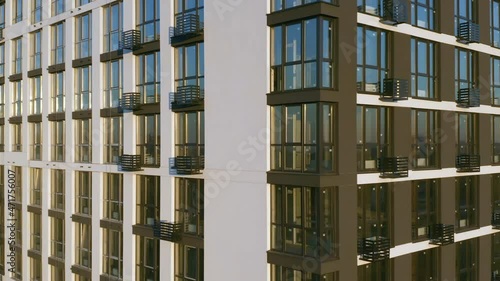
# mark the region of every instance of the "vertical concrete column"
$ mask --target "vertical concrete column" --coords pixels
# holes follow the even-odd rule
[[[412,220],[411,216],[412,198],[412,186],[410,181],[406,181],[404,182],[399,182],[394,184],[392,195],[393,195],[392,204],[393,208],[392,211],[394,219],[391,227],[393,230],[393,245],[395,246],[412,242]]]
[[[437,63],[441,66],[438,71],[438,79],[439,77],[438,86],[438,93],[440,96],[442,101],[446,101],[455,102],[456,98],[456,94],[453,87],[449,86],[454,85],[455,77],[455,47],[446,44],[440,43],[439,46],[439,55],[437,59]],[[447,18],[447,22],[450,22],[449,18]]]
[[[411,280],[412,276],[412,256],[413,255],[409,254],[407,255],[401,256],[394,259],[393,262],[394,278],[393,276],[394,280]]]
[[[102,206],[103,198],[103,173],[99,172],[91,173],[92,177],[91,193],[92,195],[92,235],[92,244],[91,242],[92,249],[92,253],[97,253],[92,255],[92,280],[99,280],[102,268],[102,253],[104,252],[103,247],[104,246],[103,241],[102,232],[100,226],[100,219],[103,214]]]
[[[479,175],[480,180],[478,188],[479,190],[479,195],[477,207],[479,212],[479,219],[478,221],[479,227],[487,226],[491,225],[492,212],[492,208],[491,204],[492,200],[492,175]]]
[[[92,117],[92,163],[102,163],[103,155],[103,147],[104,129],[102,126],[100,115],[101,104],[103,100],[103,87],[104,81],[103,76],[105,78],[103,66],[100,61],[100,55],[92,55],[92,95],[91,99]],[[92,12],[92,50],[93,54],[102,53],[103,25],[103,13],[101,9],[97,9]]]
[[[441,125],[440,129],[439,138],[441,164],[441,168],[455,168],[455,158],[457,153],[456,144],[457,125],[456,124],[456,113],[451,111],[440,111],[440,115],[441,119],[440,121]]]
[[[65,222],[64,220],[65,228],[65,280],[73,280],[73,274],[71,270],[71,267],[75,262],[76,253],[75,248],[76,244],[75,237],[75,231],[74,224],[72,220],[72,214],[74,213],[75,199],[75,178],[74,171],[70,169],[66,170],[66,168],[64,172],[65,178]]]
[[[41,276],[42,280],[50,280],[50,266],[44,266],[48,260],[48,257],[50,254],[51,247],[50,218],[48,215],[48,210],[50,206],[51,202],[50,194],[52,185],[51,184],[50,169],[42,169],[42,185],[40,193],[41,199],[42,210],[41,215],[41,258],[42,263],[41,272]]]
[[[74,153],[75,149],[74,140],[74,123],[72,117],[72,113],[74,109],[74,96],[75,92],[74,83],[75,82],[74,75],[74,70],[72,66],[72,61],[74,58],[75,48],[74,43],[75,18],[73,17],[65,20],[64,29],[65,27],[65,46],[64,50],[65,54],[65,71],[64,76],[65,82],[64,86],[65,94],[65,142],[65,162],[69,163],[74,162],[75,157]]]

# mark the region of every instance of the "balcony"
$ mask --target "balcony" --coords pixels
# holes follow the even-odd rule
[[[480,28],[478,24],[468,21],[470,22],[464,22],[459,24],[457,28],[457,42],[465,44],[474,43],[479,43],[480,37]]]
[[[382,18],[379,22],[390,25],[396,25],[402,23],[406,23],[408,16],[408,8],[406,3],[402,1],[396,0],[383,0],[383,13]]]
[[[458,155],[456,158],[456,166],[457,172],[480,172],[480,157],[479,155],[471,154],[461,154],[463,155]]]
[[[492,220],[491,222],[493,229],[500,229],[500,210],[497,210],[492,213]]]
[[[199,15],[191,14],[185,14],[177,17],[176,20],[175,27],[171,27],[169,31],[170,33],[170,43],[173,44],[195,37],[203,33],[203,24],[200,20]]]
[[[456,103],[457,103],[457,107],[466,108],[475,107],[479,107],[480,105],[480,93],[479,89],[475,88],[468,88],[464,89],[460,89],[457,94],[457,98]]]
[[[439,245],[443,246],[444,245],[454,244],[454,225],[436,224],[434,225],[429,226],[429,236],[430,244]]]
[[[126,49],[134,51],[140,48],[141,48],[141,31],[137,30],[127,30],[129,31],[124,31],[122,34],[122,39],[120,43],[121,44],[120,48],[122,49]]]
[[[190,85],[186,86],[181,86],[177,87],[177,92],[170,94],[171,108],[175,110],[176,109],[180,109],[189,107],[193,106],[202,105],[204,101],[204,94],[200,87],[201,86]]]
[[[181,237],[183,225],[182,223],[175,223],[164,221],[155,221],[153,228],[154,236],[164,241],[177,242],[181,240]]]
[[[122,94],[122,98],[120,101],[120,107],[125,110],[135,110],[139,108],[140,104],[140,93],[135,92],[132,92],[128,93],[124,93]]]
[[[380,173],[380,178],[395,178],[408,177],[408,157],[397,156],[395,157],[383,157],[378,159],[378,169]]]
[[[180,175],[184,175],[201,174],[201,172],[204,168],[204,156],[179,156],[170,159],[171,173],[179,174]]]
[[[4,28],[0,28],[0,41],[4,40]]]
[[[371,262],[381,261],[390,258],[390,242],[388,238],[377,236],[374,237],[366,238],[360,240],[359,242],[358,249],[360,253],[360,259]]]
[[[141,171],[142,164],[141,161],[141,155],[130,155],[124,154],[119,157],[118,165],[119,165],[121,171]]]
[[[409,86],[408,80],[392,78],[393,79],[383,79],[383,91],[380,96],[380,100],[385,101],[389,101],[408,100]]]

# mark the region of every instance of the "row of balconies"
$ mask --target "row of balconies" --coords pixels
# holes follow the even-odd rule
[[[203,105],[204,99],[204,92],[199,86],[193,85],[189,85],[185,86],[181,86],[177,87],[177,91],[170,94],[170,105],[173,110],[181,110],[188,107]],[[120,108],[123,110],[130,110],[134,111],[139,110],[141,106],[145,104],[140,97],[140,93],[136,92],[130,92],[128,93],[123,93],[120,102]]]
[[[160,221],[154,221],[154,224],[152,225],[153,231],[154,236],[161,240],[173,242],[178,242],[182,240],[183,235],[187,234],[188,235],[200,236],[200,233],[203,233],[203,224],[201,221],[198,226],[189,223],[177,222],[170,222],[162,220]]]
[[[197,156],[177,156],[169,159],[170,173],[178,175],[187,175],[200,174],[204,168],[205,162],[204,156],[201,155]],[[118,165],[119,165],[121,171],[141,171],[145,164],[142,160],[143,159],[141,155],[136,155],[124,154],[119,157]]]

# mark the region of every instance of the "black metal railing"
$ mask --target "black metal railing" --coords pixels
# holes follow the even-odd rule
[[[383,13],[382,18],[380,22],[391,25],[396,25],[402,23],[406,23],[408,19],[408,9],[407,5],[404,1],[396,0],[383,0]]]
[[[438,224],[433,225],[429,226],[429,232],[428,230],[429,236],[430,244],[439,245],[446,245],[453,244],[454,242],[454,225]]]
[[[499,210],[492,212],[492,219],[491,223],[493,228],[496,229],[500,229],[500,210]]]
[[[468,21],[470,22],[464,22],[459,24],[457,28],[457,42],[464,43],[464,44],[473,43],[478,43],[480,39],[480,28],[478,24]]]
[[[203,104],[204,98],[204,93],[199,86],[193,85],[186,86],[181,86],[177,87],[177,91],[170,94],[171,107],[174,109],[182,108],[191,106]]]
[[[457,98],[456,102],[458,107],[466,108],[475,107],[479,107],[480,105],[480,92],[478,88],[467,88],[463,89],[460,89],[457,94]]]
[[[203,32],[203,22],[200,21],[199,15],[191,14],[186,14],[184,15],[177,16],[175,23],[175,27],[171,27],[169,31],[171,43],[180,40],[184,39],[186,37],[191,37],[199,35]]]
[[[408,161],[409,163],[408,157],[397,156],[395,157],[383,157],[378,159],[378,169],[380,173],[380,178],[393,178],[408,177],[408,166],[409,168]]]
[[[183,224],[181,223],[176,223],[164,221],[155,221],[154,225],[153,226],[153,232],[155,237],[165,241],[176,242],[180,241],[182,232]]]
[[[126,49],[134,51],[135,50],[139,49],[141,46],[141,31],[139,30],[130,30],[122,32],[122,39],[120,43],[120,49]]]
[[[119,156],[119,159],[118,164],[121,171],[141,171],[142,166],[141,159],[141,155],[129,155],[126,154]]]
[[[204,156],[178,156],[170,159],[170,164],[171,170],[177,174],[183,174],[187,175],[194,174],[200,174],[204,167]]]
[[[479,172],[480,170],[480,155],[472,154],[461,154],[456,157],[456,166],[457,172]]]
[[[387,237],[376,236],[375,237],[365,238],[358,241],[358,250],[360,255],[360,259],[363,260],[373,262],[384,260],[390,258],[390,241]]]
[[[3,40],[4,38],[4,34],[3,36],[4,30],[4,28],[0,28],[0,40]]]
[[[125,110],[134,110],[138,108],[140,104],[140,93],[134,92],[130,92],[128,93],[124,93],[122,94],[122,98],[120,101],[120,107]]]
[[[394,101],[403,100],[408,100],[409,86],[408,80],[402,79],[390,78],[392,79],[383,79],[383,91],[381,91],[380,98],[382,100]]]

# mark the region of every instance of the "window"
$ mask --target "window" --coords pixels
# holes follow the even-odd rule
[[[120,49],[121,38],[121,34],[123,27],[123,6],[122,2],[118,2],[105,7],[104,10],[104,52],[108,52],[115,51]]]
[[[5,223],[5,208],[0,208],[0,270],[5,270],[5,252],[6,254],[5,247],[5,229],[7,229]],[[5,196],[4,198],[5,191],[4,178],[5,180],[4,171],[4,167],[2,164],[0,167],[0,204],[1,206],[5,206]]]
[[[52,2],[51,8],[52,16],[55,16],[64,12],[65,10],[65,0],[51,0]]]
[[[12,42],[12,49],[13,53],[12,54],[13,58],[12,63],[12,74],[20,74],[22,71],[22,36],[21,38],[13,39]]]
[[[23,5],[22,5],[24,0],[13,0],[11,1],[13,14],[12,13],[13,24],[17,23],[23,20]]]
[[[500,106],[500,58],[496,57],[491,57],[491,72],[490,77],[491,77],[490,81],[491,87],[490,92],[491,90],[492,105]]]
[[[304,104],[276,106],[271,107],[271,170],[275,170],[301,172],[335,172],[335,152],[334,141],[336,137],[335,105],[327,103],[311,104]]]
[[[4,44],[0,44],[0,77],[4,77],[5,75],[5,46]]]
[[[378,236],[390,238],[391,233],[390,229],[391,211],[390,195],[391,191],[389,184],[373,184],[360,186],[359,185],[357,194],[358,210],[358,239],[363,239]]]
[[[103,228],[103,274],[115,277],[121,279],[123,274],[123,233],[119,231]]]
[[[0,29],[6,28],[5,27],[5,2],[1,2],[3,3],[0,3]]]
[[[175,87],[192,85],[199,86],[202,94],[204,91],[204,43],[203,42],[192,45],[175,48]]]
[[[42,15],[43,11],[42,6],[42,0],[32,0],[32,12],[31,23],[34,24],[39,22],[42,21]]]
[[[372,93],[379,94],[379,92],[383,92],[383,80],[387,78],[389,74],[388,36],[385,31],[370,28],[362,26],[358,26],[357,29],[357,81],[357,90],[360,92]]]
[[[103,118],[104,126],[104,163],[118,163],[119,156],[123,154],[123,117],[111,117],[109,118]]]
[[[142,103],[155,103],[159,102],[161,90],[160,89],[161,74],[160,59],[160,52],[157,52],[138,56],[137,80],[138,82],[137,89],[141,96],[139,101]]]
[[[92,74],[92,66],[84,66],[86,67],[75,68],[75,93],[74,100],[75,98],[75,103],[74,107],[75,111],[84,110],[88,110],[91,108]]]
[[[337,189],[332,187],[322,188],[290,186],[271,185],[271,250],[295,255],[315,257],[336,257],[337,253],[335,247],[336,235],[335,231],[337,198]]]
[[[338,280],[338,273],[330,273],[322,275],[319,275],[308,272],[295,270],[291,268],[287,268],[282,266],[271,264],[271,281],[285,281],[283,280],[292,281],[303,281],[301,280],[310,281],[334,281]]]
[[[492,195],[491,193],[492,199],[492,206],[493,212],[498,213],[500,213],[500,174],[493,174],[492,177]]]
[[[457,130],[457,138],[456,136],[457,144],[457,155],[473,155],[478,154],[479,150],[478,141],[479,126],[478,119],[478,115],[471,113],[457,113],[456,118]]]
[[[390,281],[392,278],[391,260],[382,260],[384,261],[374,262],[369,264],[358,266],[358,281]]]
[[[52,135],[51,134],[52,139],[51,152],[51,160],[54,161],[58,161],[63,162],[65,159],[65,122],[64,120],[62,121],[53,121],[51,125]]]
[[[92,255],[92,232],[91,225],[82,223],[74,223],[75,227],[75,264],[88,268],[92,268],[92,261],[91,263]]]
[[[154,115],[146,115],[138,117],[138,125],[137,146],[137,153],[143,157],[142,162],[144,165],[157,166],[161,165],[160,164],[160,117],[159,113]]]
[[[36,206],[41,206],[41,202],[42,182],[42,170],[39,168],[30,168],[30,178],[31,184],[30,182],[31,187],[30,189],[31,193],[30,200],[30,204]]]
[[[431,30],[436,30],[436,21],[437,17],[436,10],[436,4],[434,0],[411,0],[411,23],[412,25]]]
[[[199,18],[201,26],[203,26],[204,18],[204,0],[175,0],[174,3],[174,10],[175,22],[177,22],[177,19],[185,15],[197,15]]]
[[[137,176],[137,207],[137,211],[136,215],[137,221],[136,223],[140,225],[154,225],[155,220],[159,220],[160,214],[160,177],[154,176]]]
[[[38,31],[31,34],[31,69],[37,69],[42,68],[42,31]]]
[[[17,246],[17,250],[21,250],[23,244],[22,243],[22,237],[23,230],[22,232],[22,227],[16,227],[15,230],[16,237],[15,238],[15,246]],[[16,222],[17,225],[23,225],[23,212],[22,212],[20,207],[15,207],[14,212],[14,217],[15,217],[17,221]],[[22,201],[23,200],[19,200],[20,204]],[[19,270],[19,272],[22,272],[22,270]],[[22,280],[22,279],[23,278],[19,279]],[[25,245],[28,246],[30,245]]]
[[[0,152],[5,152],[5,125],[0,125]]]
[[[91,172],[87,172],[77,171],[75,174],[75,213],[82,215],[86,215],[91,216],[92,214],[92,176]]]
[[[104,218],[112,220],[122,221],[123,215],[123,174],[118,174],[104,173],[104,200],[103,202]]]
[[[358,171],[377,171],[377,160],[382,157],[390,156],[392,153],[392,112],[390,108],[383,107],[357,106],[357,149]]]
[[[64,280],[65,276],[65,273],[64,266],[58,266],[50,265],[51,279],[51,281],[53,281]]]
[[[75,120],[75,162],[88,163],[92,162],[92,138],[91,119],[83,119],[81,120]]]
[[[11,125],[12,143],[12,151],[15,152],[22,152],[22,124],[13,124]]]
[[[4,84],[1,84],[0,87],[0,118],[4,118],[5,116],[5,91]]]
[[[437,223],[438,219],[439,193],[438,194],[439,184],[439,180],[419,180],[412,182],[412,232],[413,240],[428,240],[428,227]]]
[[[40,122],[32,122],[34,123],[29,123],[31,135],[31,145],[30,156],[30,160],[42,160],[42,123]]]
[[[434,248],[428,250],[416,252],[411,255],[412,259],[412,280],[439,280],[439,272],[438,268],[439,264],[439,260],[438,249]]]
[[[160,244],[160,240],[156,239],[149,238],[141,236],[136,236],[136,280],[144,280],[159,281],[160,261],[160,252],[159,248]]]
[[[91,41],[92,35],[92,20],[91,13],[87,13],[89,14],[82,15],[76,18],[75,44],[76,48],[75,53],[76,51],[75,58],[84,58],[88,57],[92,55],[92,45]]]
[[[160,39],[160,0],[138,0],[137,18],[136,20],[137,24],[137,28],[141,33],[142,36],[141,41],[144,43]],[[193,1],[189,1],[190,3],[195,2]]]
[[[52,56],[51,63],[52,65],[64,63],[65,59],[64,58],[64,47],[65,39],[64,32],[65,34],[64,22],[60,22],[52,26],[51,31],[52,29]]]
[[[337,4],[339,0],[272,0],[271,3],[271,12],[274,12],[286,9],[297,7],[302,5],[306,5],[311,3],[322,2],[333,4]]]
[[[14,202],[18,202],[20,204],[23,202],[22,197],[23,194],[22,181],[23,170],[21,166],[13,166],[13,170],[14,170],[16,176],[16,180],[14,188],[14,192],[15,198],[13,198]],[[16,214],[15,218],[19,218],[21,214]],[[16,227],[16,231],[20,231],[20,229]],[[18,245],[21,245],[21,242],[19,241]],[[21,238],[15,238],[21,240]],[[22,226],[22,223],[20,222]]]
[[[456,218],[455,227],[457,230],[461,230],[477,226],[477,213],[478,200],[479,180],[477,176],[473,176],[471,177],[459,177],[455,179],[456,185]]]
[[[411,96],[420,98],[435,99],[437,98],[436,91],[436,84],[437,80],[436,73],[436,68],[435,57],[436,59],[435,43],[429,41],[413,38],[411,40],[411,92]]]
[[[65,252],[65,228],[64,219],[54,218],[56,217],[50,217],[51,228],[51,251],[50,255],[57,258],[64,259],[65,255],[64,250]],[[64,277],[63,279],[60,280],[64,280]]]
[[[30,114],[33,115],[41,114],[42,112],[42,76],[38,76],[36,77],[30,78],[31,83],[30,104]]]
[[[197,248],[180,244],[175,244],[175,277],[176,281],[200,281],[204,280],[204,271],[203,273],[204,265],[204,250],[200,248]]]
[[[458,28],[459,24],[469,22],[477,22],[477,1],[471,0],[455,0],[455,28],[456,36],[458,33]]]
[[[117,108],[120,104],[120,100],[122,96],[123,78],[123,59],[111,61],[104,63],[104,77],[103,81],[104,85],[104,108]]]
[[[175,181],[175,199],[176,197],[175,206],[175,221],[184,224],[184,233],[194,235],[203,236],[204,220],[204,181],[198,179],[176,178]]]
[[[178,156],[185,156],[204,157],[204,140],[205,136],[204,131],[204,111],[192,111],[190,112],[184,112],[175,114],[176,119],[176,135],[175,148],[176,146],[175,155]]]
[[[52,83],[52,93],[51,97],[52,103],[51,101],[52,107],[52,113],[64,112],[65,110],[65,88],[64,71],[62,71],[52,74],[51,73]]]
[[[492,240],[492,244],[491,249],[492,247],[492,251],[491,258],[492,256],[491,262],[492,274],[492,278],[493,280],[498,279],[499,276],[500,278],[500,234],[496,233],[491,235]]]
[[[41,215],[39,214],[33,213],[29,213],[30,215],[30,229],[31,235],[30,240],[30,249],[33,250],[40,252],[41,250]]]
[[[500,164],[500,116],[494,115],[496,116],[492,116],[492,133],[493,151],[493,155],[492,163],[496,164]]]
[[[383,12],[382,8],[383,6],[383,0],[357,0],[357,6],[358,12],[362,12],[374,15],[381,16],[382,16]]]
[[[20,81],[16,81],[12,83],[12,95],[13,93],[12,99],[13,109],[12,116],[21,116],[22,114],[22,95],[23,97],[22,90],[22,80]]]
[[[51,209],[62,211],[66,210],[65,209],[65,177],[64,170],[51,170],[51,193],[52,191],[51,198]]]
[[[456,281],[478,281],[478,242],[477,237],[473,239],[467,240],[456,243]]]
[[[439,130],[440,126],[439,120],[440,114],[438,111],[416,109],[412,109],[412,113],[411,117],[413,146],[413,169],[426,168],[439,168],[440,140],[441,135]]]
[[[334,32],[333,29],[333,20],[328,18],[317,17],[286,25],[273,27],[271,31],[271,55],[271,92],[277,92],[310,88],[330,88],[334,87],[334,52],[336,49],[333,45]]]
[[[475,52],[463,49],[455,48],[455,92],[457,96],[460,89],[466,89],[475,88],[477,84],[477,55]]]
[[[93,2],[93,0],[75,0],[76,6],[76,7],[80,7],[79,6]]]
[[[500,0],[492,0],[491,3],[492,4],[490,18],[491,16],[491,44],[495,47],[500,48]]]
[[[15,268],[14,269],[15,273],[14,271],[13,279],[18,281],[22,281],[23,279],[23,274],[22,276],[23,270],[23,263],[17,263]],[[16,257],[21,257],[23,252],[21,247],[16,247],[18,248],[15,248]],[[20,221],[16,222],[19,223],[20,223]],[[18,245],[20,245],[19,243]]]
[[[29,258],[30,262],[30,280],[36,280],[34,281],[41,280],[41,260],[37,258]]]

